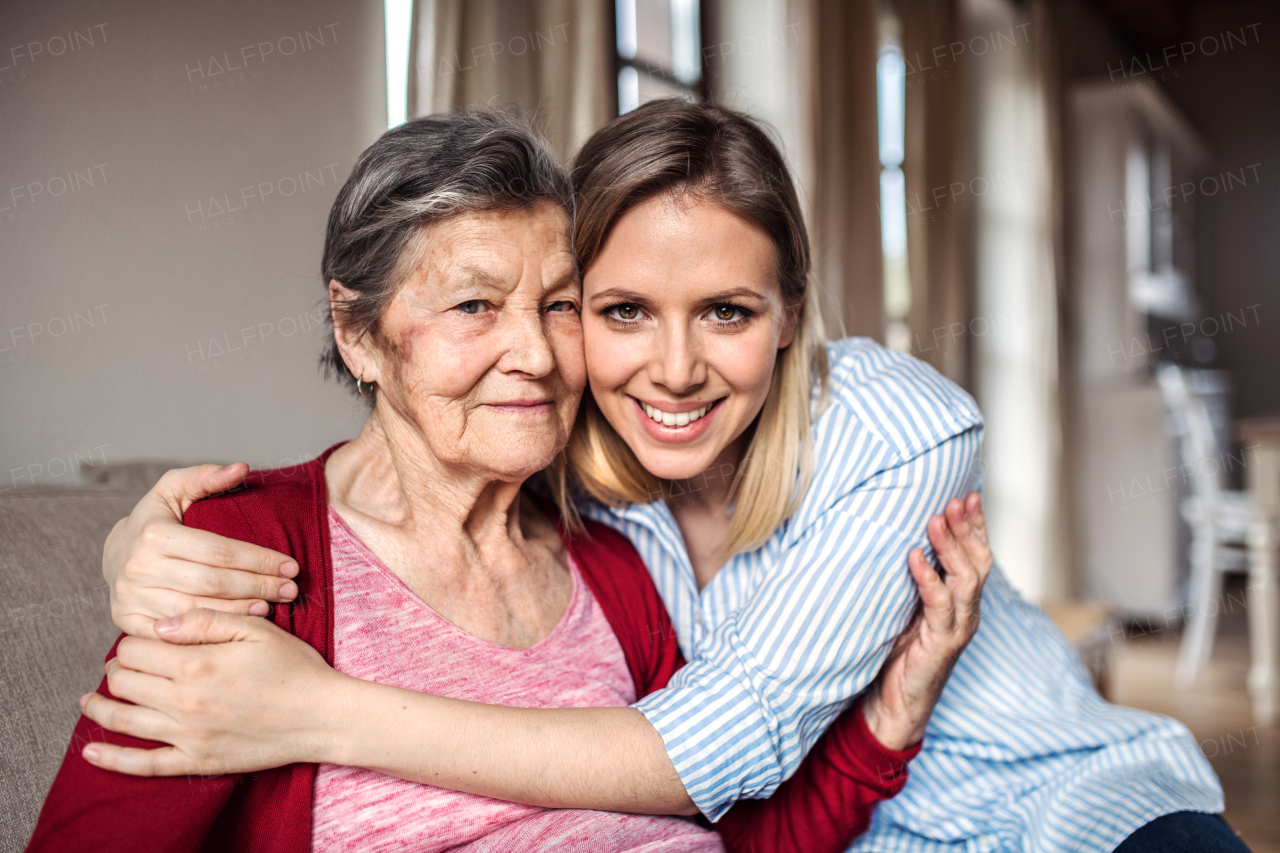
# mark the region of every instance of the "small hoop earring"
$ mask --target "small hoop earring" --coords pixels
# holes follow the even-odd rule
[[[371,382],[369,383],[369,393],[365,393],[362,389],[363,375],[363,371],[357,380],[357,392],[362,398],[366,398],[370,397],[375,386],[375,384]]]

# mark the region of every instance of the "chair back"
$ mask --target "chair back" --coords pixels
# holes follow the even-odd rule
[[[1222,487],[1221,479],[1222,467],[1207,405],[1202,397],[1191,388],[1184,370],[1176,365],[1164,364],[1157,369],[1157,380],[1172,420],[1173,431],[1179,438],[1182,478],[1189,483],[1191,495],[1213,505],[1219,501]]]

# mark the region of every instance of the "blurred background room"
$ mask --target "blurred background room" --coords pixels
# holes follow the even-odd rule
[[[795,171],[815,244],[815,275],[829,335],[864,335],[925,360],[976,397],[985,415],[984,494],[996,557],[1016,588],[1053,614],[1110,700],[1176,716],[1193,730],[1226,788],[1226,817],[1257,853],[1280,851],[1280,609],[1277,533],[1280,505],[1280,4],[1258,0],[210,0],[61,0],[0,7],[0,313],[0,560],[6,705],[56,709],[0,719],[11,783],[0,796],[0,849],[20,849],[60,758],[78,697],[114,636],[98,571],[104,535],[168,466],[242,459],[262,468],[294,464],[357,432],[365,409],[317,369],[325,329],[320,253],[328,208],[360,152],[389,127],[428,113],[511,106],[533,113],[565,161],[596,128],[649,99],[672,96],[725,103],[766,121]],[[74,518],[50,533],[41,517]],[[58,649],[33,652],[30,636]]]

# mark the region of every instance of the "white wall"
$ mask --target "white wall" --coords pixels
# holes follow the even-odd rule
[[[327,209],[359,153],[385,128],[385,80],[381,1],[355,0],[94,3],[78,2],[5,4],[0,13],[0,377],[0,490],[29,481],[73,482],[76,457],[112,462],[132,458],[247,461],[268,464],[309,456],[358,430],[363,410],[334,384],[322,382],[316,367],[323,334],[316,309],[324,293],[318,271]]]

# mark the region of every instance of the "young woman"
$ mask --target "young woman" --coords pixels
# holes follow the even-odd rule
[[[434,697],[289,704],[275,698],[325,675],[273,666],[266,648],[176,686],[206,713],[180,713],[170,739],[179,749],[150,755],[101,749],[92,761],[131,773],[181,773],[202,750],[225,756],[292,732],[326,743],[323,760],[425,776],[449,787],[482,776],[484,792],[500,797],[534,776],[548,803],[642,811],[697,809],[714,821],[739,799],[766,795],[791,773],[840,709],[871,682],[914,607],[915,593],[900,556],[924,539],[928,517],[975,486],[981,419],[970,398],[921,363],[858,339],[824,345],[811,287],[808,240],[790,177],[776,148],[750,119],[720,108],[666,101],[651,103],[603,128],[584,147],[573,168],[578,201],[575,242],[583,274],[582,319],[589,387],[565,458],[549,479],[556,493],[585,495],[580,511],[622,531],[636,544],[665,601],[689,664],[669,685],[638,702],[639,716],[604,708],[536,721],[494,710],[482,718]],[[1021,600],[997,571],[984,591],[984,621],[943,693],[907,789],[877,809],[875,821],[854,849],[897,850],[1112,850],[1134,831],[1168,840],[1170,822],[1199,825],[1222,808],[1220,786],[1187,730],[1174,720],[1108,705],[1097,696],[1070,646],[1041,611]],[[201,492],[191,479],[169,482],[113,533],[104,563],[121,627],[143,634],[155,619],[219,598],[238,598],[244,612],[290,596],[286,558],[204,537],[178,527],[181,510]],[[183,616],[167,624],[176,643],[228,639]],[[86,713],[125,727],[127,715],[95,698]],[[254,717],[265,697],[289,714]],[[492,309],[479,299],[463,307],[481,314]]]

